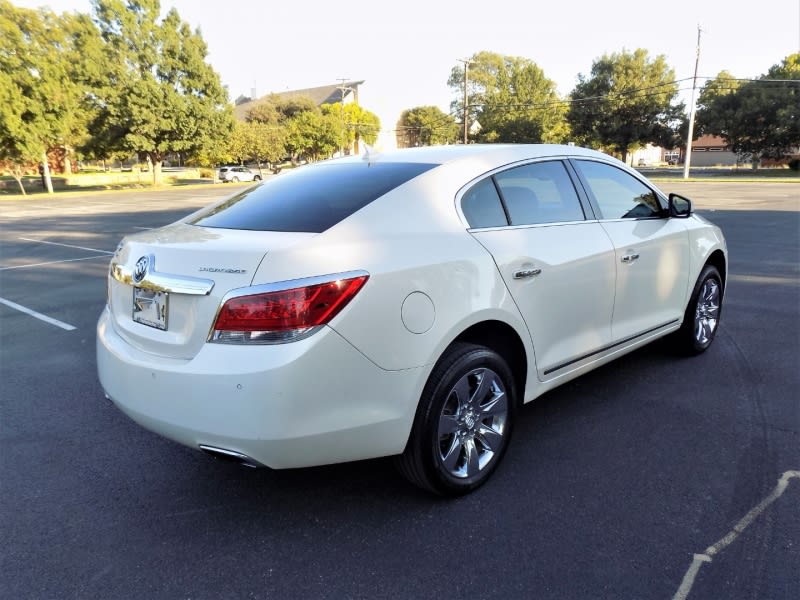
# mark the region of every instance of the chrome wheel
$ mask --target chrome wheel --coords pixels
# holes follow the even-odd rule
[[[507,394],[501,377],[490,368],[479,368],[471,371],[461,377],[447,395],[439,417],[438,430],[439,457],[444,468],[451,476],[458,478],[471,478],[489,465],[495,456],[505,446],[509,408]]]
[[[699,293],[696,306],[694,324],[694,335],[697,343],[704,346],[710,343],[713,338],[718,322],[720,306],[720,287],[718,282],[714,278],[709,278],[704,281]]]

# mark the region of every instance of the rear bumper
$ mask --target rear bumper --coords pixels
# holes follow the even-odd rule
[[[97,359],[99,379],[105,391],[117,407],[143,427],[197,450],[203,445],[240,453],[272,468],[303,467],[399,454],[406,444],[428,367],[389,372],[378,367],[329,327],[306,339],[295,343],[267,346],[238,346],[207,343],[192,360],[163,358],[134,348],[116,333],[107,308],[99,319],[97,331]]]

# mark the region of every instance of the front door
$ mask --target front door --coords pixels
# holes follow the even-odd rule
[[[492,229],[472,229],[472,234],[492,254],[500,272],[524,319],[532,337],[540,380],[553,377],[610,344],[615,282],[615,252],[608,235],[598,222],[587,220],[571,179],[562,161],[546,161],[515,167],[476,184],[462,198],[462,209],[487,223]],[[498,226],[502,215],[502,210],[507,214],[506,226]],[[486,207],[494,205],[495,197],[499,209],[492,214]]]

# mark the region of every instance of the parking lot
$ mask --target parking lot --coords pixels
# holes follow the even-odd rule
[[[103,397],[95,369],[95,324],[104,304],[107,263],[122,235],[166,224],[241,187],[211,186],[163,191],[131,191],[0,201],[0,539],[0,596],[10,598],[722,598],[800,598],[800,183],[672,183],[659,186],[692,197],[697,211],[724,228],[732,258],[719,335],[708,353],[689,359],[675,357],[666,344],[655,343],[549,393],[523,409],[509,452],[490,483],[459,500],[441,500],[413,488],[395,473],[390,459],[291,471],[254,470],[219,461],[163,439],[134,424]]]

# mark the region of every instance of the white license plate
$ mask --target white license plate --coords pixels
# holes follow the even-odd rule
[[[167,330],[168,314],[168,304],[169,296],[167,292],[155,291],[134,287],[133,296],[133,311],[132,315],[133,321],[162,330]]]

